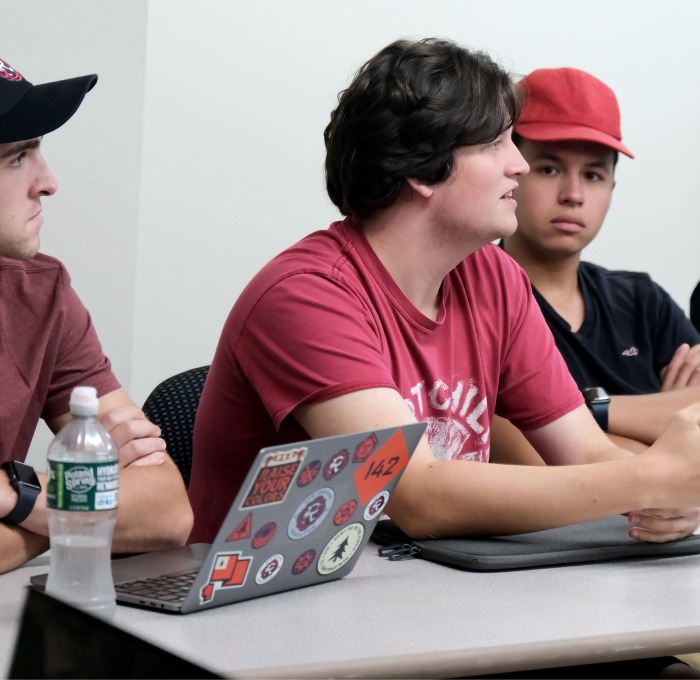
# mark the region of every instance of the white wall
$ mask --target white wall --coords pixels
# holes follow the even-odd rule
[[[506,67],[521,75],[537,67],[572,66],[591,71],[617,90],[623,114],[623,136],[638,158],[620,160],[615,201],[605,229],[590,250],[590,258],[610,267],[649,270],[686,310],[690,292],[700,276],[700,233],[694,185],[698,183],[700,89],[698,85],[700,4],[694,1],[506,0],[487,2],[480,0],[320,0],[249,2],[150,0],[142,184],[134,332],[132,389],[141,398],[156,382],[179,370],[210,361],[226,313],[246,282],[271,256],[309,231],[325,227],[337,214],[324,193],[322,132],[339,91],[346,86],[357,67],[385,44],[399,37],[446,36],[472,47],[486,49]]]
[[[0,0],[0,55],[35,82],[92,72],[101,78],[72,122],[46,138],[46,152],[60,183],[58,195],[46,201],[43,250],[66,260],[79,293],[93,312],[98,330],[119,377],[139,403],[159,381],[178,371],[210,362],[225,315],[247,281],[272,255],[310,231],[324,227],[338,215],[323,191],[323,131],[338,94],[364,60],[396,37],[442,36],[486,51],[517,75],[539,67],[574,66],[592,72],[616,90],[622,108],[624,140],[638,158],[620,160],[615,201],[605,227],[587,257],[609,267],[648,270],[686,310],[690,293],[700,275],[700,233],[695,186],[700,180],[700,131],[699,44],[700,4],[692,0],[568,0],[499,0],[314,0],[243,2],[236,0]]]
[[[91,312],[100,336],[120,380],[128,387],[133,354],[132,333],[134,317],[137,226],[140,179],[141,143],[147,9],[147,2],[96,2],[92,0],[0,0],[0,55],[34,84],[96,72],[100,79],[73,118],[64,127],[44,137],[44,154],[58,182],[58,194],[43,200],[45,223],[42,232],[42,250],[65,261],[76,289]],[[41,422],[29,458],[43,469],[46,447],[52,435]]]

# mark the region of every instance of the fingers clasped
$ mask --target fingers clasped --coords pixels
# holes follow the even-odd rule
[[[159,465],[165,461],[166,457],[165,451],[166,447],[165,441],[160,437],[161,433],[160,428],[148,420],[141,410],[134,406],[128,405],[111,410],[101,418],[101,422],[112,438],[119,451],[120,467],[130,466]]]
[[[671,360],[667,366],[661,371],[662,381],[661,391],[667,391],[691,386],[700,384],[700,344],[690,347],[686,342],[678,347]]]

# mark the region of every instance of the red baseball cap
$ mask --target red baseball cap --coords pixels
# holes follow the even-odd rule
[[[28,81],[15,69],[0,58],[0,143],[5,143],[28,140],[51,132],[65,123],[77,110],[86,94],[95,84],[98,76],[94,74],[37,85]]]
[[[537,69],[518,82],[523,91],[523,108],[514,130],[524,138],[539,141],[555,141],[578,140],[595,142],[607,146],[633,158],[633,154],[621,141],[620,109],[614,92],[601,81],[586,72],[572,68]]]

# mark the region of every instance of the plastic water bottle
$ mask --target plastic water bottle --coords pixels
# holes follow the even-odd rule
[[[118,505],[118,451],[111,437],[97,419],[98,401],[94,387],[75,387],[71,394],[70,407],[72,419],[55,437],[48,448],[48,472],[47,507],[51,554],[49,572],[46,589],[48,593],[77,607],[108,620],[112,618],[116,608],[115,593],[111,569],[111,546]]]

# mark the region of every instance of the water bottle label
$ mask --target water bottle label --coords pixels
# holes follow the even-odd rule
[[[70,511],[89,511],[112,510],[118,508],[118,477],[119,467],[117,462],[85,463],[63,462],[48,460],[47,506],[51,509]]]

